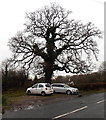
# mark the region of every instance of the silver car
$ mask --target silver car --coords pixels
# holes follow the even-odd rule
[[[79,90],[77,88],[71,87],[69,85],[62,83],[53,83],[52,86],[54,90],[54,92],[63,93],[65,93],[69,95],[72,94],[79,94]]]
[[[42,94],[40,95],[45,96],[47,94],[53,94],[54,91],[53,90],[52,86],[48,83],[39,83],[35,84],[31,87],[27,88],[26,93],[30,95],[31,94]]]

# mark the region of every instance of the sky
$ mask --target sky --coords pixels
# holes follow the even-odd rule
[[[8,44],[9,39],[15,35],[18,31],[22,31],[24,28],[24,24],[26,20],[25,17],[26,12],[31,12],[35,11],[40,8],[41,8],[46,5],[50,5],[50,3],[55,2],[59,4],[64,8],[73,12],[72,15],[72,19],[79,20],[81,20],[84,24],[88,22],[92,22],[93,23],[102,31],[104,31],[104,1],[106,0],[0,0],[0,65],[1,63],[1,62],[10,57],[11,57],[11,52],[7,44]],[[97,40],[99,51],[100,49],[99,60],[99,65],[104,59],[104,39],[99,39]]]

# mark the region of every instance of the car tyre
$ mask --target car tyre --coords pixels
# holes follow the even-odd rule
[[[29,89],[27,93],[29,95],[31,95],[31,91]]]
[[[41,93],[42,96],[45,96],[46,94],[43,90]]]
[[[66,94],[69,95],[73,93],[69,90],[67,90]]]

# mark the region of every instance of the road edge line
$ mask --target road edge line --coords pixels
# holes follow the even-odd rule
[[[62,114],[51,119],[57,119],[70,114],[74,113],[87,108],[89,106],[84,106],[84,107],[77,109],[67,113]]]

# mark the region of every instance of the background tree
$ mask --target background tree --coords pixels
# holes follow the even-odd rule
[[[103,61],[99,67],[98,72],[100,74],[100,78],[102,82],[103,81],[106,82],[106,61]]]
[[[3,91],[7,91],[9,89],[16,88],[14,89],[19,88],[24,88],[25,87],[25,83],[29,78],[28,72],[24,70],[26,69],[22,68],[21,67],[18,71],[16,68],[11,67],[11,65],[9,64],[11,64],[9,60],[5,60],[2,64],[1,66],[2,72],[2,85]]]
[[[99,72],[106,72],[106,61],[102,62],[102,63],[99,67]]]
[[[8,74],[10,67],[10,63],[8,59],[6,59],[6,60],[2,62],[1,68],[2,74],[2,81],[3,89],[7,90],[8,84]]]
[[[34,69],[34,73],[38,75],[42,75],[45,76],[45,82],[51,82],[51,78],[53,74],[53,72],[57,70],[61,71],[65,71],[67,73],[82,73],[86,72],[90,70],[91,63],[91,58],[92,54],[93,54],[97,60],[97,57],[98,51],[96,42],[94,41],[94,37],[101,37],[101,31],[90,22],[86,24],[81,23],[80,21],[70,20],[69,17],[71,11],[66,10],[60,6],[56,4],[51,4],[51,6],[45,6],[44,8],[37,10],[34,12],[27,13],[26,17],[28,20],[25,25],[25,30],[22,32],[18,32],[14,38],[13,36],[9,42],[9,45],[12,51],[13,51],[13,55],[15,63],[18,63],[22,65],[28,69]]]

